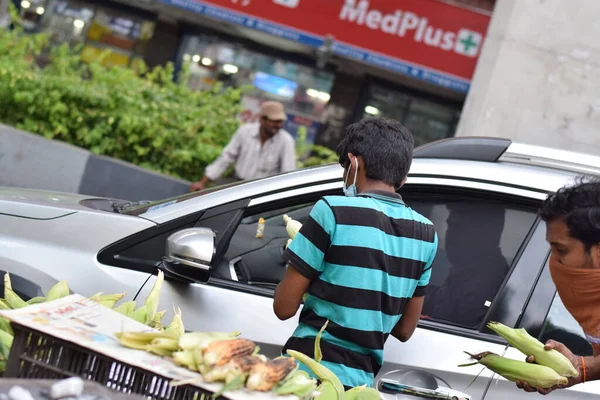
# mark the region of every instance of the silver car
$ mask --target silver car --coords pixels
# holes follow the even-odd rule
[[[272,312],[272,294],[286,267],[281,256],[288,237],[282,216],[286,214],[303,223],[315,202],[323,195],[342,194],[342,168],[338,165],[327,165],[198,192],[147,204],[134,204],[111,199],[10,188],[0,189],[0,270],[12,273],[14,289],[25,298],[35,297],[59,280],[67,280],[74,292],[85,295],[103,292],[127,292],[127,299],[144,300],[160,267],[165,273],[160,309],[182,308],[186,330],[242,331],[244,336],[257,342],[265,354],[276,357],[298,323],[297,317],[281,323]],[[407,204],[433,221],[439,236],[439,248],[420,324],[411,339],[403,344],[390,337],[385,348],[385,363],[376,381],[384,399],[436,398],[441,399],[531,399],[539,395],[523,392],[511,383],[478,366],[457,367],[469,361],[465,352],[489,351],[521,360],[525,357],[487,329],[488,321],[498,321],[513,327],[523,327],[543,341],[552,338],[563,342],[579,355],[591,354],[591,349],[577,323],[566,312],[551,281],[547,264],[550,248],[545,239],[545,225],[537,216],[537,209],[547,194],[572,181],[578,173],[600,174],[600,158],[514,143],[506,139],[467,137],[441,141],[417,148],[407,184],[399,191]],[[551,394],[555,399],[597,399],[600,383],[591,382]],[[260,217],[265,219],[264,237],[256,238],[257,224]]]

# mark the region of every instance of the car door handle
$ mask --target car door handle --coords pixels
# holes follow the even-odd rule
[[[400,383],[400,382],[387,379],[381,379],[378,384],[378,390],[383,393],[392,394],[400,394],[409,395],[421,398],[440,400],[471,400],[470,396],[452,389],[440,387],[434,390],[431,389],[421,388],[414,386]]]

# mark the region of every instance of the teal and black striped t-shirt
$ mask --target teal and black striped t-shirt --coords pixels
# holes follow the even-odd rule
[[[431,222],[404,204],[400,196],[390,192],[378,192],[362,193],[358,197],[327,196],[317,201],[308,218],[283,255],[289,265],[311,280],[298,327],[283,349],[283,354],[288,348],[300,351],[312,357],[315,337],[326,321],[330,321],[321,339],[322,363],[338,376],[347,388],[365,384],[372,386],[376,375],[382,366],[384,343],[399,320],[410,298],[424,295],[431,275],[431,266],[437,251],[437,235]]]

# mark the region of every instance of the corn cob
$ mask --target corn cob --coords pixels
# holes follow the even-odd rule
[[[218,340],[236,339],[241,333],[238,331],[233,332],[190,332],[182,334],[179,338],[179,347],[184,350],[193,350],[197,348],[204,349],[212,342]]]
[[[102,305],[111,309],[115,307],[116,303],[120,301],[125,295],[125,293],[106,294],[99,292],[90,298],[90,300],[94,301]]]
[[[8,319],[1,317],[0,318],[0,330],[2,330],[14,336],[14,332],[10,323]]]
[[[300,352],[293,350],[289,349],[286,353],[307,367],[319,378],[321,382],[330,382],[336,390],[339,399],[344,399],[344,394],[345,390],[343,385],[339,379],[334,373],[324,366],[306,355]]]
[[[459,366],[467,366],[474,365],[478,363],[484,366],[508,380],[514,382],[518,380],[528,383],[530,386],[540,388],[549,388],[558,385],[564,385],[568,383],[568,378],[560,375],[551,368],[541,365],[506,358],[490,352],[485,352],[474,355],[467,353],[472,359],[477,361],[473,363],[460,365]]]
[[[172,356],[173,352],[178,351],[177,339],[173,337],[166,337],[164,338],[157,338],[153,339],[151,343],[147,346],[146,351],[157,355],[164,356]]]
[[[165,314],[166,314],[166,310],[162,310],[155,313],[153,320],[148,323],[147,325],[160,331],[164,331],[164,326],[161,321]]]
[[[52,288],[50,288],[46,295],[46,301],[51,301],[59,299],[65,297],[69,295],[69,288],[67,282],[63,280],[54,285]]]
[[[10,333],[3,331],[5,330],[0,330],[0,340],[4,346],[5,346],[9,349],[11,348],[13,341],[13,335],[10,334]]]
[[[28,304],[23,300],[13,291],[10,276],[7,272],[4,277],[4,284],[5,288],[4,293],[4,299],[10,309],[16,309],[26,307]]]
[[[159,270],[157,276],[156,280],[150,292],[146,298],[144,303],[147,307],[147,315],[145,323],[147,324],[154,319],[156,313],[158,308],[161,288],[164,280],[164,273]]]
[[[114,311],[118,312],[126,316],[130,317],[133,313],[135,309],[136,305],[136,301],[126,301],[128,302],[124,302],[114,309]]]
[[[176,311],[175,309],[175,314],[171,323],[166,327],[165,332],[173,335],[177,337],[178,338],[185,333],[185,330],[181,315],[182,315],[181,310],[179,307]]]
[[[175,339],[171,335],[160,332],[119,332],[114,334],[119,341],[119,343],[125,347],[141,350],[146,350],[153,340],[160,338],[166,338]]]
[[[517,329],[513,329],[507,326],[497,322],[491,322],[486,326],[502,337],[512,346],[527,356],[533,355],[537,364],[543,365],[551,368],[561,376],[572,377],[577,377],[579,374],[570,361],[562,354],[556,350],[545,350],[543,344],[535,338],[530,335],[524,328]]]
[[[324,381],[317,387],[314,395],[315,399],[322,400],[339,400],[340,398],[337,391],[335,387],[331,381]],[[345,392],[344,394],[344,400],[345,398]]]
[[[46,298],[45,297],[37,296],[38,297],[34,297],[26,301],[27,304],[29,305],[40,304],[46,302]]]
[[[252,341],[246,339],[238,338],[237,339],[227,340],[219,340],[211,342],[206,348],[203,355],[204,364],[210,367],[221,366],[227,363],[233,358],[252,354],[256,346]]]
[[[287,214],[283,216],[284,221],[286,225],[286,230],[291,240],[292,239],[293,240],[299,230],[301,229],[302,225],[300,222],[290,218]]]
[[[345,400],[357,400],[359,399],[364,400],[379,400],[381,397],[380,393],[376,389],[367,387],[365,385],[356,387],[350,389],[345,392]]]
[[[5,299],[9,306],[13,309],[17,309],[22,308],[28,306],[28,304],[23,300],[10,288],[5,287]]]
[[[222,366],[218,366],[212,369],[206,374],[202,376],[206,382],[213,382],[222,381],[230,384],[236,377],[241,376],[245,383],[248,374],[255,364],[266,361],[260,357],[253,355],[244,355],[246,356],[237,357],[231,360],[226,364]]]
[[[286,378],[293,371],[299,367],[295,360],[289,357],[278,357],[265,363],[259,363],[253,366],[249,374],[246,386],[251,390],[264,391],[269,391],[278,383]]]
[[[317,387],[317,381],[309,377],[308,373],[302,370],[297,370],[290,374],[292,375],[272,391],[276,395],[293,395],[297,396],[301,399],[306,399],[311,397],[314,393]]]
[[[197,364],[194,357],[194,350],[184,350],[182,351],[177,351],[172,354],[173,359],[176,364],[187,368],[193,371],[197,371]]]
[[[148,309],[146,305],[143,305],[136,310],[131,314],[131,318],[142,324],[146,324],[148,313]]]

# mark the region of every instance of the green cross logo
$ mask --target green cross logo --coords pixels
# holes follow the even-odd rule
[[[473,35],[469,35],[466,39],[461,39],[461,42],[464,46],[465,52],[468,52],[471,47],[473,46],[477,46],[478,44],[477,42],[473,41]]]
[[[465,29],[461,29],[457,35],[457,39],[454,50],[456,53],[470,57],[474,57],[477,55],[480,45],[482,41],[482,35],[479,33]]]

